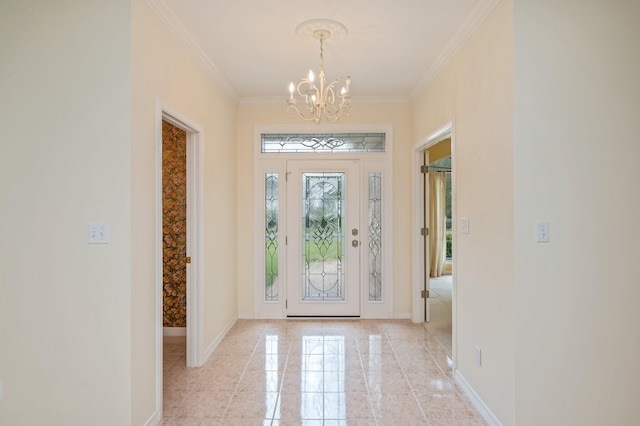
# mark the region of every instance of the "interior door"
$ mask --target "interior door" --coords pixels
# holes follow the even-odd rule
[[[287,289],[286,316],[360,316],[360,230],[359,221],[360,179],[358,160],[316,160],[312,161],[296,160],[287,162]]]

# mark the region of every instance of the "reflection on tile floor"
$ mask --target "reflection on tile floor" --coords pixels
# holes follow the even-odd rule
[[[185,368],[185,343],[164,343],[164,417],[161,425],[378,425],[482,425],[486,424],[455,384],[443,349],[422,325],[400,320],[389,321],[367,320],[283,320],[257,321],[241,320],[236,323],[202,368]]]
[[[430,306],[430,321],[425,324],[431,335],[435,337],[443,347],[450,357],[452,357],[452,275],[444,275],[439,278],[429,278],[430,292],[430,296],[429,300]]]

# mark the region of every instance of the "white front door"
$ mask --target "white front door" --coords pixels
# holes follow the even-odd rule
[[[287,259],[286,316],[360,316],[360,226],[359,222],[360,188],[360,160],[287,160],[287,236],[286,253]]]

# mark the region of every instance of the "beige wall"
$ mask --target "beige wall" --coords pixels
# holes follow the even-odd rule
[[[406,316],[410,310],[410,236],[411,210],[405,206],[411,206],[410,160],[410,148],[411,143],[409,122],[410,116],[408,105],[380,107],[353,107],[349,117],[340,121],[344,124],[370,124],[374,125],[391,124],[393,128],[394,157],[393,161],[394,187],[394,314]],[[238,112],[238,205],[238,223],[246,224],[238,227],[238,257],[246,260],[238,265],[238,312],[243,315],[251,315],[253,311],[253,277],[254,271],[252,262],[254,198],[253,181],[254,127],[259,126],[281,124],[305,124],[296,115],[287,113],[283,102],[283,107],[240,106]]]
[[[223,92],[146,5],[143,0],[133,0],[132,5],[132,139],[131,160],[132,182],[132,356],[133,424],[143,424],[155,410],[155,366],[153,362],[155,354],[155,207],[156,175],[155,163],[156,143],[156,95],[175,112],[202,128],[204,179],[203,255],[204,269],[203,281],[205,318],[204,331],[204,350],[208,347],[236,315],[236,244],[235,240],[236,218],[236,153],[235,146],[236,132],[235,101]]]
[[[130,10],[129,1],[29,1],[2,1],[0,20],[0,378],[3,382],[3,398],[0,402],[0,425],[128,425],[131,411],[130,276],[130,140]],[[88,223],[101,222],[110,224],[110,245],[88,245]]]
[[[637,273],[639,229],[635,225],[640,209],[640,169],[637,164],[640,157],[640,57],[638,53],[640,2],[617,0],[604,2],[571,0],[537,1],[515,0],[515,145],[514,149],[516,321],[517,329],[516,364],[516,420],[518,425],[560,424],[567,425],[620,425],[637,424],[640,417],[640,371],[639,367],[640,281]],[[537,220],[550,220],[551,243],[537,244],[534,240],[534,227]]]
[[[469,38],[434,81],[412,104],[412,135],[416,143],[454,119],[453,154],[455,173],[455,268],[456,304],[455,311],[457,364],[459,371],[503,424],[514,424],[514,390],[513,233],[513,158],[512,98],[513,94],[512,55],[512,1],[503,0]],[[462,234],[459,227],[461,217],[470,218],[470,234]],[[482,366],[477,366],[474,361],[474,345],[482,348]]]

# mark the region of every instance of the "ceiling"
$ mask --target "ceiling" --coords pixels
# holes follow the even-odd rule
[[[354,102],[365,100],[394,102],[405,101],[422,90],[466,37],[493,7],[498,0],[204,0],[147,0],[147,2],[209,72],[233,96],[241,102],[265,102],[270,99],[282,101],[288,94],[288,84],[306,75],[312,66],[316,73],[319,60],[320,42],[312,39],[302,40],[295,34],[296,27],[304,21],[321,18],[338,21],[347,27],[348,35],[342,41],[326,40],[324,51],[324,68],[327,79],[331,80],[349,74],[352,79],[351,89]]]

